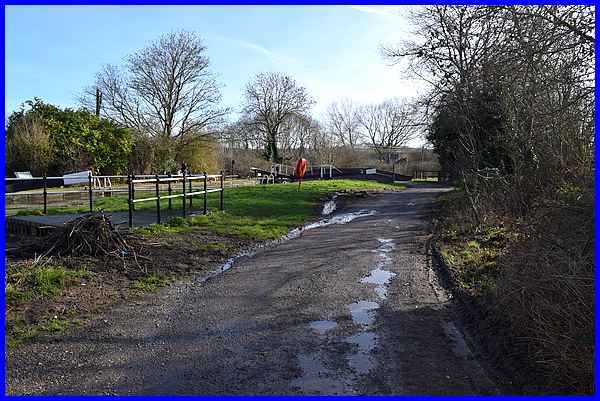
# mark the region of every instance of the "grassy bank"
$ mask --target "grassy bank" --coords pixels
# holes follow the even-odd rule
[[[299,192],[294,184],[284,184],[226,189],[225,196],[226,213],[217,212],[185,219],[175,218],[164,224],[139,229],[130,234],[127,243],[138,244],[143,251],[143,270],[125,269],[119,259],[82,256],[35,260],[34,244],[6,241],[9,248],[21,248],[12,255],[7,252],[6,271],[6,341],[9,346],[14,346],[45,333],[58,333],[74,323],[84,324],[85,318],[118,301],[133,299],[142,293],[154,291],[175,279],[208,271],[241,249],[257,241],[276,238],[320,214],[320,205],[332,192],[363,190],[402,190],[402,185],[388,185],[370,181],[346,180],[305,182]],[[127,210],[126,198],[106,198],[105,203],[97,202],[96,207],[108,211]],[[209,209],[218,210],[218,194],[209,194]],[[152,209],[154,205],[150,203],[138,205],[138,209]],[[61,209],[52,212],[80,212],[76,209]]]
[[[487,213],[484,220],[477,221],[473,216],[471,205],[463,192],[457,191],[442,196],[436,219],[437,246],[450,274],[455,290],[474,312],[470,323],[474,332],[480,339],[484,350],[512,380],[515,392],[526,394],[589,394],[593,392],[594,320],[593,199],[581,194],[556,193],[556,204],[570,206],[562,209],[541,204],[532,214],[510,219],[505,216]]]

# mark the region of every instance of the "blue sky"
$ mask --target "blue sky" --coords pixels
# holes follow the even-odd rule
[[[409,6],[110,6],[6,6],[5,62],[6,72],[5,113],[13,112],[23,102],[36,96],[48,102],[65,107],[78,106],[77,99],[83,88],[93,83],[95,74],[103,64],[120,64],[127,55],[141,48],[164,33],[183,29],[197,31],[204,39],[213,69],[223,86],[223,103],[238,111],[244,86],[258,72],[276,71],[291,74],[317,101],[312,113],[318,118],[331,101],[350,98],[359,103],[377,102],[390,97],[411,97],[426,87],[422,82],[406,79],[401,67],[390,67],[379,53],[379,45],[396,43],[409,37],[410,26],[406,17]]]

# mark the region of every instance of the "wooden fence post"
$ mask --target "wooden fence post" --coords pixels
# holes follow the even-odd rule
[[[193,180],[189,180],[189,192],[191,193],[193,192],[192,181]],[[193,195],[190,195],[189,200],[189,208],[191,211],[192,207],[192,201]]]
[[[135,186],[133,182],[132,185],[131,192],[131,196],[132,202],[135,198]],[[134,179],[135,181],[135,176],[132,172],[131,177],[132,182]],[[135,205],[136,204],[132,203],[132,210],[136,211],[135,210]]]

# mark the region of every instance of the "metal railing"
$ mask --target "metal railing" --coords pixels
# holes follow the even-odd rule
[[[413,175],[413,179],[419,179],[423,180],[432,179],[437,179],[437,181],[441,181],[441,172],[436,170],[437,171],[418,170],[414,170]]]
[[[333,172],[336,171],[339,173],[343,172],[335,166],[331,164],[322,164],[320,165],[310,165],[307,167],[306,174],[312,176],[317,176],[321,179],[326,178],[333,179]],[[280,175],[295,176],[295,167],[283,164],[271,164],[270,171],[274,176]]]
[[[194,196],[204,195],[204,203],[203,212],[207,213],[207,194],[214,192],[220,192],[220,210],[224,209],[223,201],[224,175],[220,174],[211,175],[204,173],[203,174],[177,175],[166,174],[160,175],[113,175],[95,176],[91,174],[83,182],[79,183],[80,187],[63,191],[49,190],[49,186],[63,185],[63,177],[49,177],[5,178],[5,182],[34,182],[38,183],[24,191],[9,192],[5,193],[5,199],[18,199],[24,195],[29,200],[31,196],[38,199],[42,196],[43,214],[48,214],[49,196],[62,195],[64,201],[68,195],[76,195],[77,200],[86,202],[90,213],[94,211],[94,194],[101,194],[108,197],[114,194],[127,195],[128,208],[130,212],[129,220],[131,228],[132,217],[131,213],[135,210],[135,203],[147,201],[157,201],[157,222],[161,221],[161,200],[167,200],[169,211],[173,208],[172,199],[183,198],[182,207],[183,217],[187,215],[187,208],[192,209]],[[208,188],[209,182],[219,181],[218,188]],[[138,197],[141,193],[145,194],[151,191],[154,196],[143,198]],[[201,182],[202,189],[194,188],[194,183]],[[167,195],[161,193],[160,188],[166,186]],[[110,180],[122,182],[114,186]],[[101,182],[107,183],[107,187],[102,187]],[[180,188],[183,193],[175,193]],[[39,204],[35,202],[27,205]],[[86,193],[88,196],[79,196]]]
[[[94,176],[90,173],[88,177],[87,187],[78,190],[60,191],[48,191],[48,183],[62,182],[65,177],[49,177],[44,174],[42,177],[14,178],[5,178],[5,182],[17,182],[38,181],[42,181],[42,192],[26,192],[27,195],[37,195],[41,193],[43,197],[43,213],[47,215],[48,201],[48,195],[58,195],[87,193],[90,213],[93,211],[93,193],[121,193],[128,192],[125,190],[112,188],[112,182],[108,188],[100,188],[99,179],[105,179],[116,178],[127,178],[127,176]],[[18,191],[11,193],[5,193],[5,197],[16,196],[21,196],[25,193]]]
[[[162,177],[156,174],[153,178],[137,178],[133,175],[127,176],[128,186],[128,224],[130,228],[133,226],[133,212],[135,209],[135,204],[141,202],[156,201],[156,223],[161,224],[161,200],[168,200],[168,209],[172,210],[172,199],[182,198],[182,217],[186,217],[187,213],[188,201],[190,210],[192,207],[192,200],[194,196],[203,195],[203,214],[207,214],[207,194],[215,192],[220,192],[220,210],[224,211],[224,177],[223,173],[216,175],[209,175],[205,172],[201,175],[188,175],[185,174],[178,176],[167,175]],[[154,183],[154,196],[143,198],[135,198],[135,184]],[[208,189],[207,184],[209,179],[218,178],[220,182],[220,187],[215,189]],[[181,184],[182,193],[173,194],[173,185]],[[194,189],[192,183],[200,181],[203,185],[203,190]],[[161,185],[167,185],[167,195],[161,195]]]

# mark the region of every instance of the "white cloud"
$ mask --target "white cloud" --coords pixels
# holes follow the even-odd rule
[[[275,63],[282,64],[296,63],[298,61],[291,57],[287,56],[270,50],[257,44],[240,40],[235,41],[242,47],[248,49],[252,50],[256,52],[265,56]]]
[[[292,57],[273,51],[262,46],[258,44],[239,39],[237,39],[219,35],[211,35],[213,38],[224,41],[228,42],[234,45],[254,52],[265,57],[275,64],[288,64],[297,63],[298,61]]]

